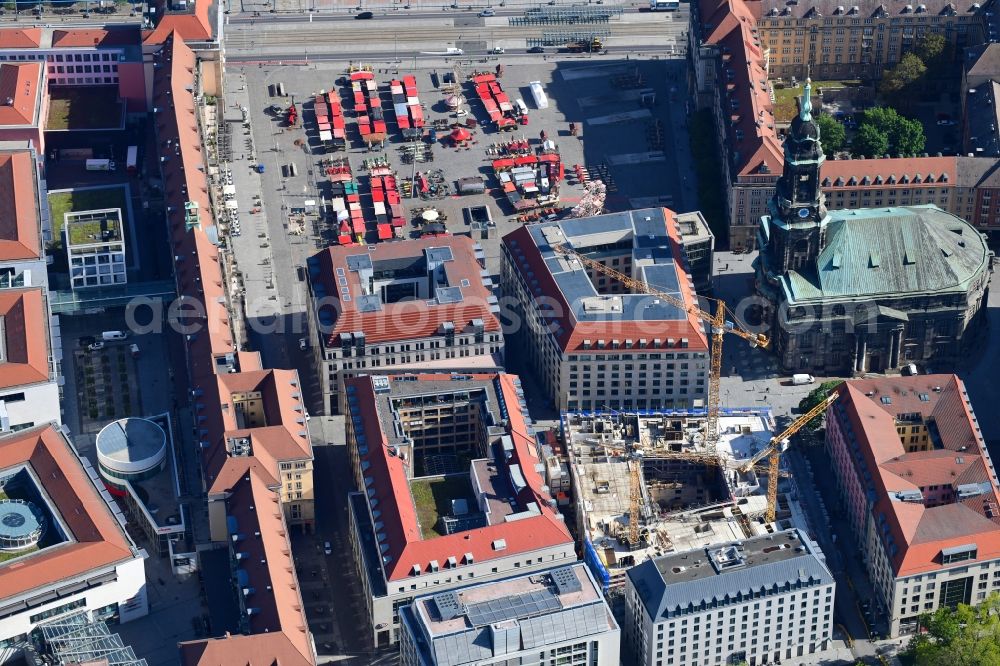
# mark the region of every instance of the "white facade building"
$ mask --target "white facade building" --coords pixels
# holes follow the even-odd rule
[[[598,587],[583,564],[576,564],[421,597],[402,610],[402,635],[400,653],[402,666],[468,666],[486,664],[518,664],[524,666],[566,664],[585,664],[589,666],[616,666],[620,663],[620,630]]]
[[[37,164],[38,155],[29,142],[1,142],[0,147],[0,198],[13,202],[13,209],[4,212],[11,217],[0,229],[0,329],[3,339],[0,351],[0,434],[51,422],[61,422],[60,397],[60,366],[62,354],[59,318],[50,314],[47,272],[43,243],[51,238],[48,205],[39,206],[39,201],[47,201],[45,181],[41,179]]]
[[[401,371],[445,371],[479,372],[502,369],[504,340],[497,314],[499,307],[481,247],[462,235],[379,244],[371,247],[331,247],[308,259],[309,280],[315,305],[309,310],[316,366],[330,413],[341,413],[344,379],[362,374]]]
[[[717,545],[649,560],[627,572],[626,595],[629,619],[626,638],[638,664],[646,666],[711,666],[745,661],[752,666],[811,655],[828,647],[832,634],[835,583],[819,552],[797,529],[737,542]]]
[[[577,258],[557,254],[551,247],[559,244],[626,276],[653,285],[690,306],[699,305],[675,214],[668,209],[652,208],[520,227],[503,238],[502,280],[513,338],[518,339],[547,396],[562,411],[619,410],[703,407],[707,397],[709,350],[704,323],[655,295],[633,292],[630,286],[582,264]],[[706,249],[698,250],[703,264]]]
[[[0,487],[9,499],[34,506],[42,526],[41,538],[35,545],[7,555],[14,555],[0,564],[0,590],[5,591],[0,604],[0,647],[11,647],[23,642],[38,625],[60,616],[86,611],[92,619],[126,622],[148,614],[148,604],[144,566],[145,552],[135,544],[124,528],[125,519],[100,483],[97,472],[85,458],[79,457],[63,433],[51,424],[0,437]],[[16,529],[0,518],[4,530]]]
[[[126,251],[121,210],[116,208],[65,213],[64,240],[70,272],[71,286],[75,289],[124,285],[127,281]]]
[[[531,424],[522,408],[524,398],[517,377],[503,373],[463,375],[431,374],[356,377],[346,381],[347,437],[356,484],[366,491],[349,494],[350,537],[375,646],[398,643],[400,632],[399,610],[420,596],[577,562],[574,541],[545,485],[538,442],[530,436]],[[430,525],[424,523],[430,494],[454,509]],[[465,470],[456,466],[444,475],[433,461],[447,456],[472,458]],[[432,491],[412,492],[417,485]]]

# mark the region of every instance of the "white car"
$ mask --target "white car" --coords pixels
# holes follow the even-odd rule
[[[105,341],[98,341],[89,345],[89,350],[94,351],[98,351],[104,349],[105,345]]]
[[[332,554],[332,547],[330,542],[325,540],[324,545],[324,554],[328,556]]]
[[[487,8],[480,12],[479,15],[481,17],[493,17],[496,15],[495,11],[491,8]]]

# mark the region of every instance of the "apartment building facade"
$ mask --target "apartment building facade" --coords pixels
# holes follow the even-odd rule
[[[49,227],[47,206],[40,206],[39,202],[46,201],[45,185],[39,174],[37,154],[30,142],[0,142],[0,199],[8,203],[9,223],[0,228],[0,311],[2,315],[3,343],[0,347],[3,362],[0,366],[0,432],[15,431],[51,422],[61,423],[60,395],[61,335],[58,318],[50,314],[47,274],[43,245]]]
[[[615,666],[620,664],[620,630],[599,588],[584,565],[580,563],[420,597],[402,610],[401,666],[469,666],[486,663],[514,663],[533,666],[564,664],[586,664],[590,666]]]
[[[0,63],[36,62],[44,65],[47,83],[56,86],[116,86],[128,112],[142,112],[148,108],[147,71],[143,61],[141,28],[137,25],[112,27],[68,29],[54,28],[50,26],[0,29]]]
[[[485,266],[483,250],[468,237],[454,236],[443,238],[426,238],[360,248],[330,247],[307,260],[313,305],[310,309],[310,340],[329,414],[342,413],[344,379],[363,373],[415,370],[483,371],[502,368],[504,340],[497,314],[501,311]]]
[[[917,632],[919,617],[943,607],[954,607],[959,603],[975,605],[1000,588],[1000,543],[997,526],[1000,521],[1000,486],[963,383],[956,375],[924,375],[849,381],[837,388],[841,398],[828,409],[826,445],[847,518],[870,575],[880,616],[886,618],[890,637]]]
[[[702,406],[707,395],[708,345],[703,322],[654,294],[632,293],[630,287],[565,255],[557,255],[551,245],[563,245],[626,276],[665,289],[686,304],[698,305],[680,235],[676,233],[674,214],[667,209],[646,209],[522,227],[504,237],[502,275],[513,323],[512,334],[519,342],[550,400],[562,410],[621,409],[650,409]]]
[[[947,3],[896,6],[887,17],[870,17],[864,12],[880,10],[881,5],[858,6],[770,3],[759,7],[744,0],[721,0],[699,3],[699,11],[691,13],[689,87],[696,92],[697,106],[713,110],[729,226],[729,247],[736,250],[754,250],[759,219],[768,213],[768,205],[783,169],[783,155],[774,116],[769,79],[779,76],[805,78],[808,66],[814,78],[844,78],[850,76],[875,76],[878,69],[897,59],[927,30],[942,30],[955,49],[982,41],[981,18],[977,4],[949,7]],[[1000,230],[1000,215],[996,209],[997,159],[975,152],[973,157],[929,157],[827,160],[821,173],[830,211],[851,207],[876,206],[875,201],[898,200],[896,205],[933,203],[990,233]],[[839,47],[843,52],[838,63],[835,52],[824,65],[822,51]],[[883,37],[865,40],[865,32],[879,33]],[[884,56],[876,62],[873,52],[880,49]],[[863,45],[870,40],[874,46],[866,52]]]
[[[626,572],[627,621],[623,623],[632,652],[642,666],[711,666],[744,662],[753,666],[806,657],[826,649],[832,641],[835,582],[816,546],[797,530],[788,530],[735,543],[721,544],[647,560]]]
[[[362,490],[349,494],[350,539],[375,647],[396,644],[401,638],[400,611],[422,595],[444,592],[482,581],[491,581],[574,563],[577,559],[572,538],[536,464],[542,459],[524,404],[518,378],[504,373],[470,374],[363,375],[347,380],[347,438],[356,487]],[[456,447],[443,452],[421,434],[438,433],[457,413],[474,413],[477,425],[454,438]],[[438,516],[429,504],[429,487],[439,503],[453,507],[448,515]],[[439,404],[449,405],[443,420],[434,418]]]
[[[762,0],[758,27],[767,56],[771,77],[825,80],[852,78],[874,78],[893,66],[927,34],[936,32],[947,39],[947,54],[960,54],[965,47],[983,42],[984,28],[981,4],[968,0],[926,0],[915,4],[885,3],[867,0],[854,5],[840,5],[833,0],[808,1],[791,4],[778,0]]]
[[[97,472],[85,458],[79,456],[63,432],[52,423],[0,436],[0,485],[6,496],[0,508],[5,520],[0,531],[0,540],[8,557],[0,571],[0,585],[4,591],[0,614],[0,647],[14,649],[26,641],[39,624],[70,613],[86,613],[89,619],[125,622],[145,616],[149,612],[144,564],[147,553],[136,545],[125,529],[125,519],[100,483]],[[12,548],[12,537],[20,540],[19,548]]]

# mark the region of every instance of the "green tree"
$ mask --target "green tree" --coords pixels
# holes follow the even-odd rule
[[[925,76],[927,69],[925,63],[915,53],[909,52],[904,55],[896,66],[884,73],[880,86],[880,92],[883,97],[902,101],[902,98],[896,97]]]
[[[925,138],[922,125],[917,121],[902,116],[894,109],[886,107],[873,107],[864,112],[854,144],[854,153],[869,156],[879,156],[887,153],[909,155],[918,154],[924,150]]]
[[[828,157],[843,149],[846,141],[846,133],[844,127],[832,117],[827,114],[821,114],[816,117],[816,122],[819,129],[822,144],[824,151]]]
[[[924,134],[923,125],[918,121],[903,117],[899,117],[888,129],[889,150],[893,155],[900,154],[907,156],[916,155],[923,152],[926,138]]]
[[[911,659],[916,666],[995,666],[1000,664],[1000,595],[994,593],[975,608],[961,603],[956,609],[942,608],[932,614],[921,618],[921,625],[927,628],[927,632],[914,636],[904,654]]]
[[[801,400],[798,407],[800,412],[804,414],[815,407],[827,398],[842,382],[841,380],[830,380],[822,383]],[[818,415],[808,422],[802,429],[805,431],[814,431],[819,428],[822,423],[823,415]]]
[[[873,125],[867,124],[859,126],[852,143],[852,152],[856,155],[868,157],[878,157],[883,156],[888,153],[889,145],[888,136]]]
[[[916,43],[913,52],[925,65],[929,65],[937,60],[944,52],[947,42],[946,38],[942,35],[938,33],[925,33]]]

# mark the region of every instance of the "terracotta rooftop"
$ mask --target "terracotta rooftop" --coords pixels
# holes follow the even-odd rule
[[[378,407],[372,377],[366,376],[347,379],[347,386],[354,388],[361,424],[356,430],[364,433],[368,453],[362,456],[365,472],[372,480],[370,496],[378,498],[384,539],[380,538],[386,580],[402,580],[411,576],[416,565],[425,574],[434,560],[444,569],[451,556],[459,567],[467,563],[465,555],[470,554],[476,563],[567,543],[573,540],[560,516],[548,503],[549,497],[543,489],[545,481],[535,467],[540,463],[534,438],[528,431],[526,416],[521,410],[515,376],[501,373],[462,375],[460,381],[447,374],[394,375],[387,377],[389,382],[405,382],[414,380],[424,387],[432,383],[453,382],[461,387],[478,382],[491,383],[505,407],[508,418],[505,428],[515,448],[510,464],[519,464],[526,486],[519,498],[522,504],[531,501],[538,503],[540,514],[512,522],[502,522],[444,536],[423,539],[411,491],[406,461],[389,453],[388,438]],[[498,540],[505,541],[505,550],[496,550],[493,544]]]
[[[240,587],[245,607],[253,610],[249,617],[249,635],[239,635],[180,644],[182,663],[205,666],[259,664],[263,666],[313,664],[312,644],[294,570],[295,565],[291,555],[291,546],[277,494],[268,487],[268,478],[263,478],[250,466],[233,486],[226,502],[233,551],[241,555],[237,565],[236,583]]]
[[[183,666],[298,666],[315,663],[311,660],[304,658],[289,639],[282,632],[277,634],[235,635],[217,638],[185,642],[180,644],[180,661]]]
[[[215,378],[215,390],[209,385],[205,387],[206,393],[195,400],[207,407],[201,412],[206,416],[200,427],[206,432],[202,440],[209,444],[204,453],[206,481],[210,494],[228,491],[233,480],[233,470],[242,468],[243,462],[229,455],[226,446],[227,440],[246,438],[251,442],[251,456],[257,459],[273,480],[278,478],[278,463],[294,460],[312,459],[311,443],[305,423],[298,376],[295,370],[270,369],[218,374]],[[237,418],[238,409],[233,399],[234,393],[259,392],[264,420],[261,425],[250,425]]]
[[[41,45],[42,35],[42,28],[25,28],[23,29],[11,28],[0,29],[0,48],[8,49],[11,48],[36,48]]]
[[[889,186],[932,187],[940,187],[955,183],[958,179],[958,157],[913,157],[911,158],[886,158],[839,160],[826,160],[821,167],[821,186],[824,190],[849,189],[882,189]]]
[[[0,291],[0,347],[3,351],[0,367],[0,388],[4,389],[49,381],[49,360],[47,314],[42,287],[33,288],[4,290]]]
[[[168,12],[162,17],[154,30],[146,33],[143,41],[147,44],[158,44],[166,42],[172,33],[176,33],[186,41],[195,42],[211,41],[214,37],[212,14],[216,9],[215,0],[191,0],[195,8],[182,12]]]
[[[485,331],[499,331],[500,324],[494,313],[497,308],[493,295],[484,283],[483,270],[476,255],[475,243],[466,236],[447,236],[377,244],[373,246],[333,246],[311,257],[308,262],[313,294],[324,303],[319,307],[318,318],[325,330],[327,346],[339,344],[338,335],[363,331],[368,344],[430,337],[438,333],[444,323],[451,322],[459,334],[474,320],[482,320]],[[380,293],[372,293],[370,280],[373,270],[405,270],[424,277],[425,298],[384,304]],[[427,271],[428,261],[438,265],[435,282],[431,283]],[[363,284],[362,274],[369,276]]]
[[[168,221],[179,293],[197,312],[184,323],[197,323],[200,329],[186,335],[191,385],[198,412],[195,434],[202,448],[202,464],[210,491],[226,496],[227,515],[234,518],[241,532],[262,535],[242,547],[253,554],[241,569],[254,593],[246,598],[248,607],[256,609],[250,616],[250,635],[229,636],[180,644],[181,663],[209,666],[264,666],[310,664],[315,663],[278,496],[275,491],[278,460],[311,458],[311,445],[303,419],[297,374],[294,370],[263,370],[258,353],[236,351],[228,316],[216,228],[209,205],[208,186],[193,94],[197,60],[178,30],[163,33],[164,47],[154,56],[159,64],[154,79],[154,103],[159,109],[156,128],[168,208]],[[247,391],[262,393],[264,423],[246,423],[238,417],[232,394]],[[252,440],[252,455],[230,458],[225,447],[228,435]],[[202,12],[212,5],[198,0]]]
[[[0,215],[0,261],[11,261],[35,259],[41,257],[40,232],[37,205],[37,182],[32,154],[26,151],[0,152],[0,210],[6,211],[4,215]]]
[[[27,464],[72,535],[72,541],[58,544],[31,555],[0,565],[0,598],[9,598],[69,578],[78,576],[137,557],[134,547],[86,471],[65,436],[53,426],[43,426],[0,437],[0,470]]]
[[[40,95],[44,74],[44,64],[39,62],[13,63],[0,64],[0,126],[37,126],[41,120],[38,116],[40,105]]]
[[[69,30],[59,29],[52,30],[52,47],[58,48],[79,47],[96,47],[129,46],[138,45],[140,41],[140,32],[138,27],[129,26],[110,29],[73,29]]]
[[[877,378],[845,382],[840,388],[841,399],[830,408],[847,419],[858,441],[866,466],[874,472],[871,483],[875,496],[874,513],[887,519],[880,535],[897,577],[939,569],[941,549],[975,543],[978,547],[976,560],[1000,559],[1000,495],[997,478],[976,421],[963,383],[956,375],[919,375],[910,377]],[[897,419],[909,423],[915,417],[928,426],[935,449],[928,451],[907,453],[896,430]],[[948,494],[939,505],[928,499],[949,488]]]

